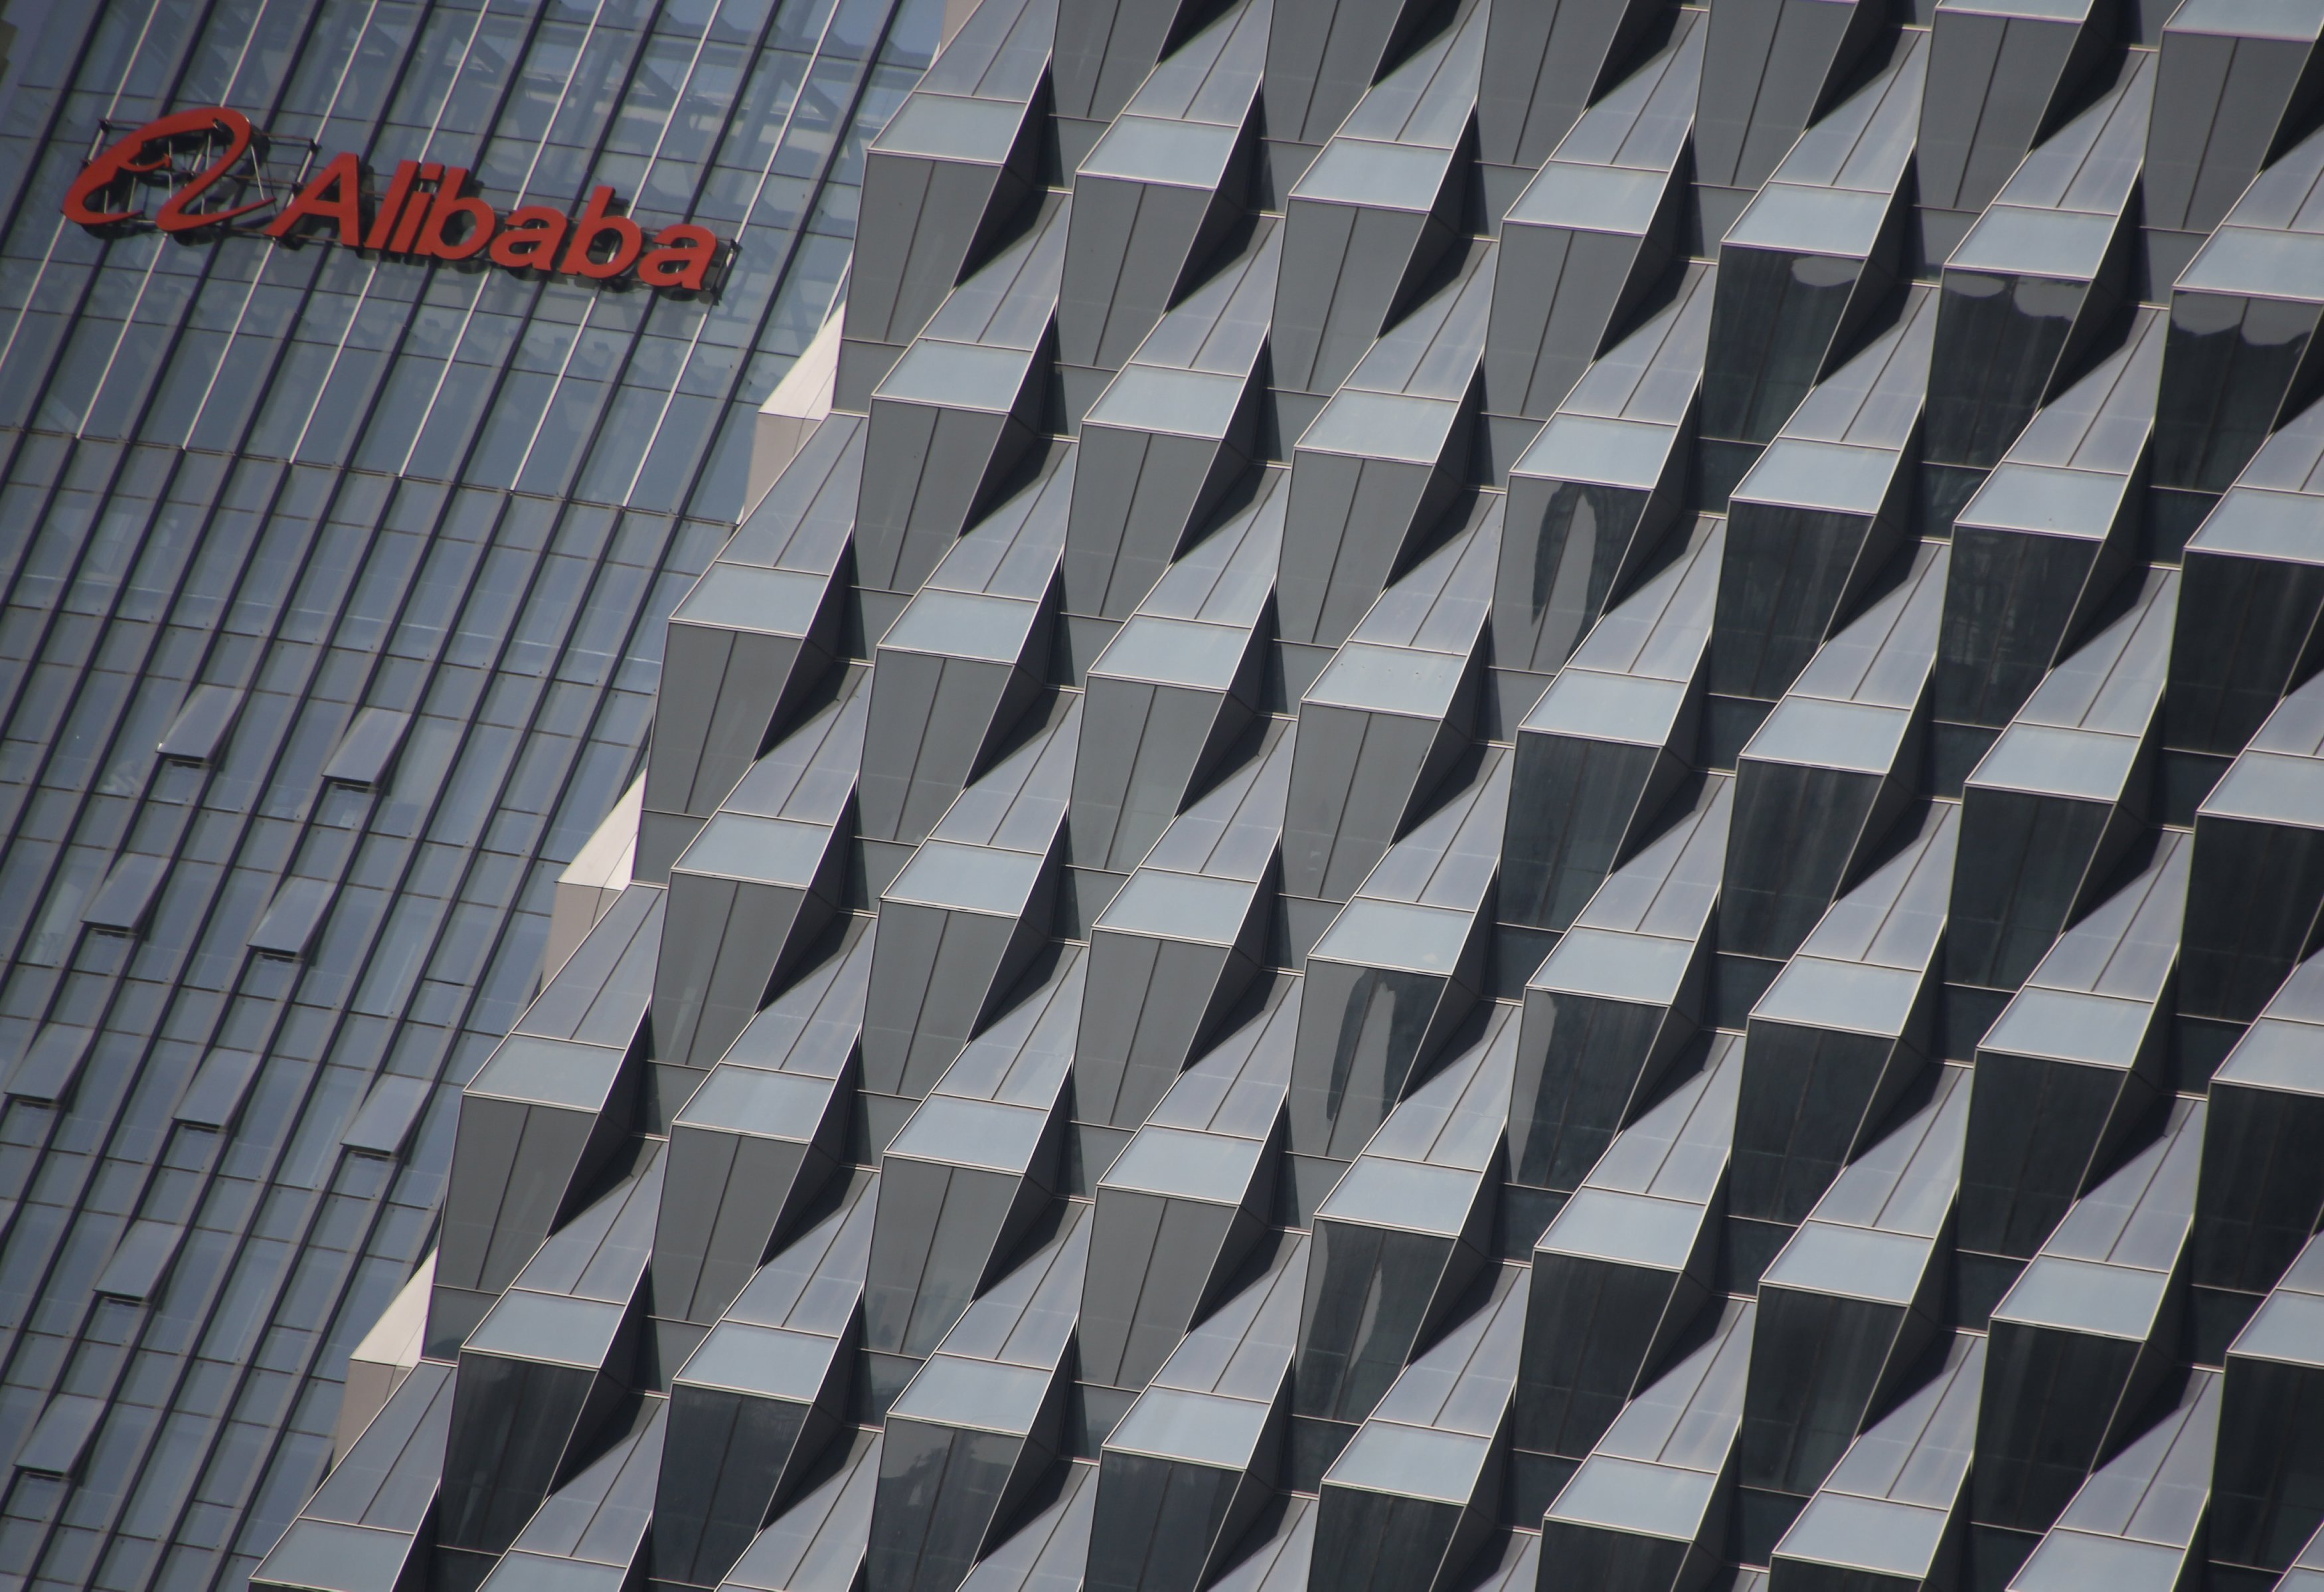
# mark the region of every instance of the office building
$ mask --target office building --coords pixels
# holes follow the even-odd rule
[[[814,144],[844,218],[769,266],[748,217],[628,163],[649,60],[832,51],[840,13],[670,7],[623,22],[639,64],[601,103],[594,164],[536,116],[521,180],[483,118],[435,143],[300,122],[247,95],[168,90],[26,179],[77,296],[22,290],[64,370],[116,290],[108,249],[170,253],[256,204],[232,249],[358,301],[308,373],[290,338],[184,560],[306,560],[198,622],[246,675],[168,674],[134,769],[23,785],[13,847],[52,875],[0,1003],[21,1051],[1,1132],[20,1180],[0,1280],[39,1267],[0,1378],[17,1446],[0,1551],[54,1585],[253,1584],[313,1592],[1524,1589],[2297,1588],[2324,1576],[2324,4],[1550,0],[982,0],[849,23],[859,144]],[[435,427],[451,377],[376,477],[362,452],[410,361],[458,347],[412,300],[372,406],[326,423],[369,282],[399,271],[463,292],[460,340],[497,298],[690,327],[649,428],[615,395],[558,431],[586,337],[503,338],[493,384]],[[681,441],[695,460],[592,703],[638,697],[597,784],[513,819],[557,702],[493,560],[599,588],[637,499]],[[71,595],[113,520],[59,520],[112,376],[7,383],[18,458],[59,458],[17,574],[30,701],[82,694],[136,619],[134,572],[77,629]],[[369,633],[353,554],[324,629],[300,599],[337,523],[373,549],[427,481],[401,617]],[[324,680],[306,691],[236,810],[234,765],[270,670]],[[508,749],[496,796],[418,756],[430,711],[459,743]],[[362,1004],[426,912],[446,925],[393,1015]],[[240,30],[289,84],[402,93]],[[696,355],[755,290],[715,400],[687,409]],[[788,139],[741,89],[717,126],[778,168]],[[308,468],[376,513],[282,518]],[[529,60],[563,14],[522,10],[491,58]],[[200,418],[243,388],[215,377],[171,459],[210,460]],[[235,930],[172,949],[174,891]],[[227,828],[276,874],[240,885],[208,837]],[[451,613],[502,615],[487,677]],[[42,720],[9,742],[60,763],[81,743]],[[478,868],[514,893],[461,916]]]

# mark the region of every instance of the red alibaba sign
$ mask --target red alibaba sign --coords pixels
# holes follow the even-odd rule
[[[501,266],[605,281],[633,272],[637,280],[658,289],[699,291],[706,285],[723,246],[707,227],[680,223],[660,228],[650,245],[639,224],[616,211],[613,189],[595,187],[577,218],[547,206],[527,204],[503,216],[468,190],[468,170],[433,162],[401,162],[374,203],[366,194],[366,171],[355,154],[339,153],[326,163],[266,223],[230,228],[289,240],[316,231],[349,248],[455,262],[483,256]],[[147,226],[172,234],[216,227],[278,202],[263,194],[263,174],[243,169],[262,139],[243,114],[221,106],[176,112],[137,129],[93,159],[71,186],[61,207],[67,218],[97,232]],[[229,178],[233,199],[255,180],[261,199],[198,210],[196,203]],[[168,185],[173,191],[154,215],[124,207],[141,184]]]

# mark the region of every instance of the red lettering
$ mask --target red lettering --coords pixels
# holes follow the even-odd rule
[[[189,207],[242,160],[254,138],[250,122],[241,113],[222,107],[204,107],[173,114],[145,125],[113,145],[88,164],[69,190],[62,208],[68,219],[94,229],[142,218],[143,211],[95,209],[97,197],[132,177],[164,171],[170,167],[174,145],[189,139],[226,134],[226,151],[197,173],[165,203],[154,224],[163,231],[177,233],[211,226],[264,207],[264,199],[222,210],[194,213]]]
[[[450,261],[466,260],[484,251],[492,239],[500,221],[492,207],[480,199],[462,194],[469,175],[466,169],[454,167],[445,171],[435,202],[417,239],[416,252],[423,255]],[[447,236],[449,225],[465,216],[470,224],[456,242]]]
[[[349,247],[361,247],[364,235],[361,201],[362,168],[354,153],[342,153],[333,158],[263,230],[267,236],[277,238],[288,237],[301,222],[309,219],[337,221],[339,242]]]
[[[610,214],[614,190],[603,184],[592,190],[587,203],[574,227],[572,240],[558,268],[563,273],[603,281],[618,275],[634,264],[644,244],[639,225],[624,217]],[[610,235],[614,241],[612,255],[602,260],[592,257],[598,242]]]
[[[655,239],[656,247],[645,255],[637,267],[641,281],[655,287],[701,291],[718,253],[718,241],[707,228],[689,224],[678,224],[664,227]]]
[[[558,250],[570,227],[567,216],[547,206],[522,206],[507,216],[502,228],[490,245],[490,257],[494,263],[512,269],[554,270]]]
[[[364,241],[364,246],[372,250],[383,250],[389,242],[395,220],[410,194],[420,171],[419,162],[406,160],[399,162],[370,230]]]
[[[706,227],[679,223],[661,227],[649,249],[641,226],[624,213],[611,186],[595,186],[576,218],[545,205],[523,205],[503,218],[483,197],[469,193],[469,169],[400,160],[374,213],[365,218],[364,166],[354,153],[339,153],[319,168],[262,231],[274,239],[295,239],[309,231],[353,248],[458,262],[484,255],[500,266],[608,281],[635,269],[641,281],[657,289],[698,292],[707,286],[726,246]],[[177,234],[214,227],[272,203],[270,199],[199,211],[194,206],[244,162],[260,139],[245,116],[225,107],[200,107],[158,119],[117,142],[89,162],[69,187],[61,208],[68,219],[96,231],[145,221],[144,211],[124,208],[139,178],[178,184],[151,221],[159,229]],[[198,171],[179,164],[190,144],[196,157],[217,151]]]
[[[418,235],[429,214],[431,200],[427,193],[416,190],[400,216],[387,246],[388,252],[398,254],[410,253],[414,249]],[[442,166],[433,162],[425,162],[419,168],[418,176],[420,182],[433,182],[441,177]]]

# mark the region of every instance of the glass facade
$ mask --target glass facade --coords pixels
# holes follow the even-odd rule
[[[2324,2],[1802,5],[1792,0],[103,0],[0,15],[0,1576],[30,1587],[299,1592],[964,1592],[1787,1587],[2273,1586],[2324,1538],[2324,406],[2316,385]]]
[[[669,613],[745,509],[756,412],[844,292],[867,145],[929,62],[942,8],[890,0],[727,5],[134,4],[11,9],[0,90],[0,558],[5,575],[0,1051],[11,1059],[0,1266],[0,1444],[13,1450],[63,1389],[100,1412],[70,1465],[17,1469],[0,1520],[0,1564],[37,1585],[237,1586],[328,1469],[347,1356],[432,1245],[466,1084],[537,989],[558,877],[640,769]],[[164,113],[212,104],[237,110],[264,134],[264,174],[285,184],[352,151],[383,188],[406,161],[463,167],[485,204],[571,212],[608,185],[647,233],[693,221],[734,245],[715,292],[691,294],[350,249],[327,239],[85,230],[60,208],[85,159]],[[549,1139],[505,1171],[520,1190],[562,1189]],[[499,1363],[540,1387],[586,1373]],[[512,1537],[530,1506],[477,1504]],[[541,1128],[572,1099],[507,1107]],[[582,1046],[567,1043],[543,1063],[562,1082]],[[563,1211],[555,1190],[530,1221],[543,1236]]]

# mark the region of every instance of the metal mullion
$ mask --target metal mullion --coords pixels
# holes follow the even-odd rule
[[[770,150],[766,165],[754,190],[750,210],[746,212],[734,245],[738,251],[751,224],[750,214],[754,212],[794,123],[799,104],[812,78],[816,63],[822,59],[831,31],[844,0],[835,0],[817,36],[815,47],[801,75],[798,88],[785,113],[780,129]],[[650,459],[678,393],[677,382],[663,395],[661,407],[653,425],[651,438],[641,451],[630,479],[622,495],[622,504],[627,504],[635,495],[640,482]],[[789,261],[797,256],[797,232],[791,248],[785,253],[782,266],[778,269],[773,279],[775,285],[769,299],[770,306],[788,273]],[[689,366],[696,351],[700,346],[703,329],[707,325],[707,312],[695,325],[687,341],[686,364]],[[677,500],[682,504],[689,504],[698,486],[701,471],[707,459],[706,449],[704,458],[696,463],[695,477]],[[815,185],[815,195],[818,198],[827,178],[829,164],[827,160]],[[878,46],[874,46],[866,55],[867,73],[870,62],[876,59]],[[888,22],[881,31],[883,43],[888,26],[892,25],[893,9],[891,5]],[[812,199],[802,214],[803,218],[812,210]],[[860,100],[860,82],[855,99]],[[740,377],[740,366],[738,361],[737,381]],[[715,153],[710,163],[715,165]],[[682,366],[679,381],[684,380]]]
[[[595,33],[598,19],[602,14],[604,0],[598,0],[598,9],[593,13],[588,31],[585,33],[581,48],[576,51],[575,67],[568,71],[565,91],[569,94],[574,73],[577,71],[588,42]],[[623,79],[625,86],[634,79],[638,63],[646,43],[650,38],[650,28],[639,32]],[[447,356],[428,400],[427,412],[430,417],[450,375],[454,358]],[[415,430],[411,443],[407,448],[397,472],[401,476],[410,471],[420,444],[420,436],[427,427],[424,418],[421,426]],[[469,438],[467,447],[456,463],[452,479],[457,480],[459,472],[464,472],[474,456],[475,447],[481,437],[481,430]],[[487,407],[505,389],[511,372],[509,363],[503,362],[494,377],[493,395],[487,401]],[[543,139],[536,144],[533,163],[528,170],[526,180],[529,184],[539,165],[540,147],[548,141],[545,134]],[[527,311],[527,329],[529,329],[540,301],[540,293],[537,290],[532,306]],[[602,155],[605,134],[601,132],[595,153]],[[521,69],[512,73],[509,87],[512,88],[521,72]],[[467,315],[472,318],[475,310],[473,300]],[[461,336],[465,337],[467,321],[464,319]],[[520,461],[517,474],[521,479],[523,461]],[[429,136],[431,142],[437,134],[432,126]],[[586,328],[588,317],[586,312],[581,325]],[[531,444],[529,440],[526,452],[529,459]],[[579,333],[577,329],[574,345],[577,347]],[[480,300],[483,291],[480,284],[476,297]],[[567,358],[568,366],[572,352],[568,348]],[[536,421],[535,436],[537,440],[539,421]],[[502,106],[505,107],[505,88]],[[478,13],[480,25],[483,13]],[[494,120],[499,120],[497,112]]]
[[[301,1099],[273,1163],[274,1170],[269,1173],[262,1186],[262,1190],[275,1187],[275,1178],[279,1173],[283,1156],[287,1155],[300,1126],[304,1123],[307,1110],[311,1102],[314,1086],[320,1078],[322,1067],[327,1061],[318,1061],[315,1077],[309,1083],[308,1092]],[[262,1058],[271,1052],[272,1038],[279,1033],[283,1022],[287,1020],[289,1007],[296,998],[296,986],[295,981],[291,991],[277,1001],[275,1020],[269,1034],[268,1043],[261,1050]],[[226,1150],[231,1146],[235,1136],[231,1132],[220,1133],[219,1152],[206,1176],[205,1191],[214,1184],[219,1173],[218,1162],[222,1162]],[[241,974],[238,974],[234,986],[225,992],[218,1014],[211,1028],[211,1041],[215,1041],[217,1023],[223,1023],[228,1010],[239,994]],[[267,1306],[266,1324],[259,1329],[262,1339],[266,1329],[271,1327],[273,1311],[279,1307],[281,1289],[288,1283],[290,1273],[296,1263],[295,1258],[290,1266],[286,1268],[282,1280],[278,1283],[274,1300]],[[198,1348],[189,1350],[180,1358],[181,1367],[177,1386],[172,1391],[172,1403],[162,1410],[164,1416],[175,1412],[174,1395],[178,1389],[182,1388],[186,1363],[196,1357]],[[110,1517],[111,1523],[105,1529],[108,1540],[117,1534],[120,1511],[126,1508],[130,1495],[125,1493]],[[217,1297],[213,1291],[203,1317],[203,1331],[207,1330],[208,1323],[214,1320]],[[301,840],[317,822],[317,814],[311,808],[307,817],[301,823]],[[117,1115],[105,1136],[105,1143],[108,1148],[120,1131],[119,1121]],[[335,1041],[337,1035],[345,1027],[346,1009],[341,1006],[332,1036]],[[310,670],[306,680],[310,690],[314,672],[320,667],[321,654],[328,650],[327,646],[319,650],[316,665]],[[322,514],[327,520],[331,504],[337,501],[337,491],[336,487],[321,510]],[[141,1203],[146,1190],[150,1190],[155,1168],[149,1166],[146,1184],[140,1191]],[[238,839],[234,855],[225,865],[228,869],[235,865],[235,859],[239,857],[242,843]],[[241,1380],[236,1383],[236,1393],[247,1382],[248,1371],[246,1366]],[[178,1522],[182,1523],[185,1509],[190,1506],[190,1497],[180,1508]],[[246,974],[251,957],[246,953],[241,972]],[[302,691],[300,699],[302,703],[312,699],[308,693]],[[327,1185],[318,1193],[318,1207],[321,1195],[329,1192]],[[93,1163],[103,1160],[103,1151],[92,1158]],[[344,887],[346,875],[343,867],[338,882]],[[202,927],[206,930],[211,919],[206,913]],[[0,1350],[0,1356],[13,1352],[13,1343],[8,1349]],[[246,1227],[240,1236],[246,1240],[249,1232]],[[222,1432],[227,1416],[220,1420],[220,1429]],[[124,1356],[123,1364],[125,1370],[130,1356]],[[275,765],[279,765],[281,751],[278,747]],[[150,1053],[152,1041],[149,1038],[145,1050]],[[142,1345],[143,1338],[142,1328],[137,1340]],[[375,1228],[378,1214],[374,1211],[373,1221]],[[87,1317],[84,1313],[82,1331],[86,1329]],[[376,543],[377,531],[374,529],[373,542]],[[165,1551],[170,1544],[165,1541],[161,1545]],[[351,849],[349,859],[351,865],[355,854]],[[244,828],[246,838],[248,825],[246,820]],[[407,859],[406,867],[407,876],[410,864]],[[310,1229],[313,1218],[310,1212],[309,1222]],[[271,518],[273,510],[271,504],[268,513]],[[279,486],[276,495],[278,501],[281,494]],[[221,1287],[226,1278],[222,1276],[219,1280]],[[233,1550],[229,1548],[226,1551],[231,1558]],[[50,1264],[53,1266],[55,1259],[52,1255]],[[276,1440],[279,1447],[280,1435],[278,1431]],[[301,1373],[302,1378],[310,1373]],[[157,1421],[156,1427],[157,1433],[160,1424]],[[151,1316],[146,1321],[150,1327]],[[53,1143],[53,1127],[51,1137]],[[77,1335],[76,1345],[80,1340]],[[116,979],[116,999],[118,979]]]
[[[589,329],[598,301],[593,299],[558,368],[549,399],[534,420],[533,427],[517,467],[514,478],[521,481],[530,467],[550,411],[562,389],[574,358],[577,353],[582,334]],[[647,157],[646,170],[650,174],[667,141],[670,124],[684,105],[686,95],[693,81],[709,37],[709,27],[706,23],[703,32],[695,41],[694,51],[688,61],[686,75],[655,141],[653,153]],[[638,338],[645,335],[644,324],[649,315],[641,315],[639,327],[631,334],[630,347],[624,360],[625,367],[628,355],[634,355]],[[632,58],[629,81],[634,83],[637,70],[645,52],[641,50]],[[601,409],[596,426],[592,428],[593,439],[604,423],[604,411]],[[641,35],[649,42],[653,35],[650,25]],[[607,385],[618,391],[619,375]],[[601,138],[599,153],[602,156],[603,142]],[[536,167],[539,157],[536,145]],[[576,70],[579,57],[576,51]]]
[[[807,203],[802,208],[800,224],[791,231],[789,246],[783,252],[782,264],[773,277],[774,285],[760,315],[759,331],[763,332],[767,317],[772,313],[779,298],[783,282],[787,281],[816,208],[830,186],[830,175],[862,104],[863,93],[894,23],[895,7],[891,6],[881,29],[879,40],[866,50],[861,70],[857,74],[843,116],[837,119],[830,154],[821,164]],[[757,202],[779,160],[798,107],[813,78],[816,64],[823,60],[829,32],[844,0],[839,0],[829,14],[792,102],[752,199],[752,209],[755,212]],[[688,511],[711,458],[707,449],[695,468],[694,479],[678,500]],[[730,405],[746,374],[748,361],[739,360],[735,374],[730,382],[725,403]],[[662,419],[656,424],[656,441],[678,390],[675,385],[665,397]],[[688,364],[709,319],[706,316],[697,325],[688,347]],[[641,457],[628,490],[633,495],[650,454],[650,450]],[[743,225],[746,231],[750,224],[747,214]]]

